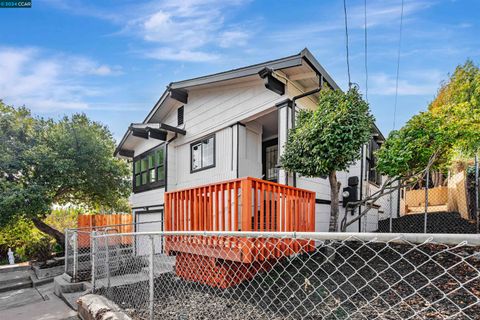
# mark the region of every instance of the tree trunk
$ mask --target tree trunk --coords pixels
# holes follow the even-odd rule
[[[330,191],[330,195],[331,201],[329,231],[332,232],[337,232],[338,230],[339,205],[339,192],[341,184],[337,181],[336,171],[332,171],[329,175]]]
[[[42,221],[41,219],[37,218],[32,218],[32,222],[34,223],[35,227],[39,229],[41,231],[49,235],[54,238],[57,242],[57,244],[61,245],[63,249],[65,246],[65,235],[61,232],[50,226]]]

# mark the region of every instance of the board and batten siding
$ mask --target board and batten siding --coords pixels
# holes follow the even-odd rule
[[[217,86],[213,88],[203,89],[193,89],[189,90],[188,102],[184,107],[184,128],[188,134],[181,136],[175,141],[177,145],[192,142],[204,136],[249,118],[268,109],[273,107],[276,103],[285,99],[285,96],[281,96],[265,88],[264,83],[260,80],[254,80],[233,85],[223,86]],[[176,110],[171,110],[163,121],[168,124],[177,126]]]
[[[191,156],[190,143],[183,144],[171,149],[175,151],[177,157],[175,172],[177,179],[176,185],[169,185],[169,190],[189,188],[197,186],[226,180],[236,178],[236,126],[225,128],[214,133],[215,137],[215,167],[194,172],[191,172]]]

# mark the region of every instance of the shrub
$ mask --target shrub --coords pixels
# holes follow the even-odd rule
[[[8,225],[1,229],[0,230],[0,264],[8,263],[7,254],[9,248],[11,248],[14,253],[16,262],[22,262],[31,259],[30,255],[32,252],[31,246],[36,246],[38,242],[45,241],[41,239],[47,237],[34,226],[32,222],[22,219]]]

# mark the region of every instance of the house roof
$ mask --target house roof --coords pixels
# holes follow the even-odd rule
[[[148,114],[143,123],[148,123],[152,121],[152,118],[163,104],[171,95],[173,91],[187,90],[194,87],[216,83],[256,75],[261,69],[268,68],[272,70],[283,70],[302,66],[306,63],[317,75],[321,75],[326,82],[334,89],[341,89],[315,58],[309,50],[306,48],[297,54],[248,66],[243,67],[199,77],[189,79],[170,83],[160,98]],[[120,150],[131,133],[131,128],[129,128],[118,145],[115,151],[116,156]]]

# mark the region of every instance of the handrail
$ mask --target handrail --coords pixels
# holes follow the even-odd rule
[[[310,193],[316,193],[313,191],[309,190],[291,186],[286,185],[258,178],[252,177],[247,176],[247,177],[238,178],[226,180],[220,182],[216,182],[207,184],[200,185],[188,188],[184,188],[173,190],[166,192],[165,193],[165,194],[169,194],[182,191],[186,191],[197,188],[202,188],[222,184],[237,182],[245,180],[257,181],[263,183],[273,185],[279,185],[285,188],[293,190],[299,190]]]

